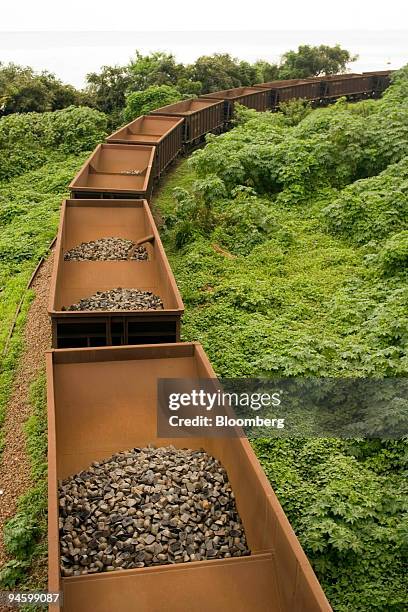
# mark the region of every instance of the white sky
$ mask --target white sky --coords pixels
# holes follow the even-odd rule
[[[408,0],[295,0],[279,2],[271,0],[154,0],[150,2],[146,0],[73,0],[64,1],[52,0],[3,0],[0,10],[0,31],[20,31],[45,30],[49,31],[80,30],[131,30],[135,31],[204,30],[283,30],[366,29],[377,30],[406,28],[408,21]]]
[[[36,70],[49,70],[65,81],[81,88],[85,84],[86,74],[100,69],[101,65],[126,65],[137,49],[144,53],[160,50],[174,53],[177,60],[186,63],[194,62],[201,54],[226,53],[252,62],[260,58],[277,63],[283,53],[302,44],[338,44],[360,57],[351,67],[354,71],[396,69],[408,63],[408,0],[285,0],[278,2],[271,0],[153,0],[6,0],[0,0],[0,63],[12,62],[30,66]]]

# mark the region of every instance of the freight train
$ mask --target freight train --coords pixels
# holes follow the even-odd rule
[[[217,92],[166,106],[136,119],[113,133],[92,153],[70,185],[71,198],[63,203],[52,276],[49,309],[52,325],[52,350],[47,353],[48,425],[49,446],[49,591],[63,593],[63,601],[50,605],[50,609],[68,612],[203,612],[210,609],[216,612],[330,612],[331,607],[284,513],[246,438],[160,438],[156,432],[157,386],[158,378],[215,379],[215,374],[199,343],[180,343],[180,323],[184,307],[149,207],[153,186],[177,157],[200,145],[208,133],[220,134],[232,126],[236,103],[261,111],[277,111],[282,103],[298,98],[321,106],[343,96],[353,100],[380,96],[390,82],[390,71],[270,82]],[[203,448],[225,466],[234,494],[252,555],[100,572],[90,574],[74,564],[71,576],[61,576],[59,535],[64,528],[59,522],[58,482],[117,452],[150,444],[194,449]],[[115,256],[115,243],[129,252]],[[77,526],[76,538],[87,537]],[[126,300],[140,292],[135,304]]]

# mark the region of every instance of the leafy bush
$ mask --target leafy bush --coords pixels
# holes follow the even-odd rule
[[[386,170],[377,176],[356,182],[343,190],[337,199],[336,199],[323,210],[323,215],[330,229],[333,233],[347,236],[357,243],[363,244],[373,240],[382,240],[397,230],[406,227],[408,223],[408,156],[397,164],[389,166]]]
[[[352,106],[344,101],[327,108],[313,111],[294,126],[287,126],[284,115],[241,111],[239,126],[227,134],[209,138],[206,148],[197,152],[177,171],[154,204],[166,214],[166,248],[186,306],[182,332],[184,340],[200,340],[220,377],[300,376],[365,377],[407,376],[408,292],[402,270],[406,264],[407,178],[407,114],[402,94],[408,75],[396,79],[398,94],[379,101],[366,101]],[[398,612],[406,606],[405,570],[407,547],[405,478],[408,458],[406,441],[379,440],[253,440],[254,448],[336,612]],[[212,223],[205,226],[196,221],[205,193]],[[180,176],[184,187],[177,193],[177,204],[170,205],[171,185],[176,185]],[[183,223],[184,239],[177,243],[175,230]],[[394,418],[396,406],[389,405],[385,418]],[[197,191],[196,176],[205,188]]]
[[[32,518],[20,512],[7,522],[4,529],[4,543],[7,553],[19,559],[25,559],[31,555],[34,549],[39,532],[39,527],[32,519]]]
[[[253,442],[255,450],[297,533],[305,550],[319,575],[323,576],[326,593],[335,610],[343,612],[363,612],[367,610],[398,611],[403,609],[405,597],[403,582],[403,567],[407,541],[404,491],[401,487],[403,482],[403,473],[389,477],[376,473],[372,459],[398,451],[400,459],[406,451],[404,442],[378,442],[373,451],[365,456],[365,442],[356,443],[337,440],[312,439],[308,440],[258,440]],[[359,454],[359,459],[352,454]]]
[[[105,138],[107,123],[106,116],[98,111],[85,107],[76,107],[72,106],[62,110],[46,113],[35,113],[13,114],[0,119],[0,181],[9,179],[14,176],[18,176],[53,159],[60,161],[68,154],[78,154],[84,151],[88,151]]]
[[[408,230],[405,230],[390,237],[385,243],[380,252],[380,261],[386,273],[393,274],[402,272],[408,268]]]
[[[123,113],[124,118],[126,121],[130,121],[141,115],[147,114],[153,110],[178,101],[182,99],[182,96],[177,88],[167,85],[157,85],[149,87],[143,91],[137,91],[129,94],[126,99],[126,106]]]
[[[307,113],[296,103],[284,108],[285,114],[239,112],[239,128],[217,139],[210,139],[207,147],[192,155],[192,166],[200,177],[215,173],[224,183],[229,191],[239,185],[254,187],[258,193],[282,193],[281,200],[288,203],[297,203],[311,196],[316,190],[326,187],[342,188],[356,180],[372,176],[385,169],[388,165],[397,163],[408,155],[408,104],[398,101],[365,101],[352,105],[343,100],[330,107]]]
[[[279,106],[279,110],[283,115],[285,119],[285,124],[291,126],[297,125],[301,121],[311,112],[312,108],[310,103],[304,100],[300,99],[294,99],[286,102],[282,102]]]
[[[6,589],[13,589],[24,577],[29,563],[21,561],[14,559],[4,564],[0,571],[0,586]]]

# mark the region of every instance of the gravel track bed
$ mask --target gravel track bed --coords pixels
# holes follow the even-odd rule
[[[59,520],[62,576],[67,576],[204,560],[245,556],[250,554],[243,526],[237,511],[234,495],[225,470],[218,461],[201,450],[179,449],[170,446],[162,448],[137,448],[117,454],[101,462],[95,462],[86,470],[59,483]]]

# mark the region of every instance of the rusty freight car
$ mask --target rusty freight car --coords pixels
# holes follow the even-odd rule
[[[310,80],[297,80],[293,82],[277,82],[275,85],[265,84],[264,88],[269,92],[269,105],[273,108],[278,108],[280,103],[295,99],[300,99],[307,100],[312,102],[320,100],[322,96],[321,83]]]
[[[84,164],[69,186],[72,198],[150,198],[153,178],[153,169],[156,151],[154,146],[147,145],[99,144]]]
[[[187,145],[191,145],[202,140],[205,134],[212,132],[215,133],[222,131],[224,122],[223,113],[223,102],[219,100],[211,101],[204,97],[200,97],[175,103],[154,110],[149,113],[153,116],[160,115],[178,117],[184,118],[183,135],[183,142]]]
[[[180,320],[184,307],[149,207],[145,200],[117,200],[113,202],[106,200],[67,200],[62,205],[61,216],[51,288],[49,312],[52,321],[53,347],[75,347],[149,343],[178,341],[180,337]],[[109,291],[121,287],[150,292],[161,299],[164,308],[156,310],[89,310],[83,309],[69,310],[70,306],[101,291]],[[143,243],[145,260],[133,260],[130,254],[126,260],[67,260],[67,253],[79,245],[85,245],[109,237],[114,237],[131,241],[136,245],[139,240],[147,239]]]
[[[371,96],[373,92],[372,85],[372,80],[370,76],[358,75],[338,75],[322,79],[323,85],[322,97],[329,99],[337,98],[345,96],[351,98],[359,98]]]
[[[148,115],[144,115],[139,117],[133,121],[122,127],[106,138],[107,143],[150,145],[154,145],[156,148],[154,167],[154,177],[159,177],[171,162],[178,156],[182,149],[183,145],[183,118]]]
[[[264,111],[268,109],[268,94],[263,88],[247,87],[240,87],[227,90],[225,90],[207,94],[203,97],[214,99],[220,99],[224,101],[224,118],[226,122],[229,122],[233,116],[235,103],[238,103],[249,108],[252,108],[258,111]]]
[[[383,71],[379,71],[363,72],[363,76],[368,76],[371,78],[372,86],[375,95],[378,96],[382,94],[389,86],[391,82],[391,76],[396,71],[392,70],[385,70]]]
[[[201,346],[195,342],[182,344],[53,351],[47,354],[49,467],[48,473],[49,491],[49,591],[64,593],[64,612],[149,612],[156,611],[229,612],[330,612],[331,608],[295,535],[247,439],[238,437],[234,438],[179,437],[161,438],[157,436],[157,383],[160,378],[215,379],[215,375]],[[242,521],[251,555],[217,559],[211,559],[61,577],[58,517],[58,481],[86,469],[94,461],[101,461],[122,450],[145,447],[150,444],[157,447],[172,445],[177,448],[203,449],[222,463],[234,492],[238,511]]]

